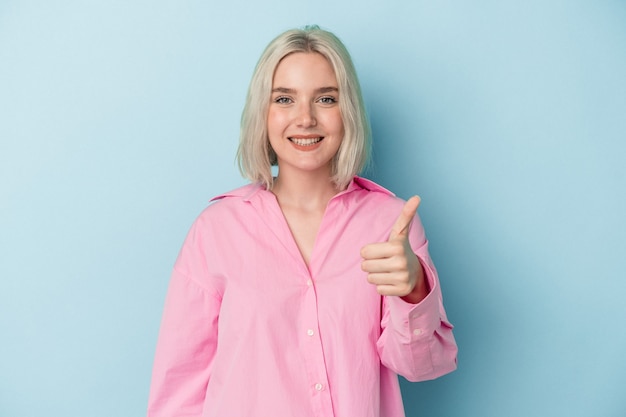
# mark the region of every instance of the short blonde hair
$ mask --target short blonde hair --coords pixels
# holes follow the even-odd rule
[[[355,175],[365,169],[369,162],[371,143],[371,132],[356,72],[351,58],[345,46],[335,35],[316,26],[308,26],[303,29],[295,29],[284,32],[271,41],[262,54],[256,66],[250,83],[241,121],[240,139],[237,157],[239,168],[243,176],[254,182],[259,182],[269,189],[274,185],[270,166],[277,164],[277,159],[268,139],[267,118],[275,69],[283,58],[290,54],[297,52],[318,53],[325,57],[333,68],[339,88],[339,102],[344,128],[344,137],[336,155],[331,162],[332,170],[332,179],[339,189],[345,188]]]

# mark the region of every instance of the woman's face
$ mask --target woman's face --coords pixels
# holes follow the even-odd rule
[[[284,57],[275,70],[267,122],[269,141],[277,156],[280,176],[295,171],[304,171],[326,176],[330,176],[330,164],[340,145],[344,135],[344,128],[339,105],[339,95],[338,84],[333,70],[329,62],[319,53],[294,53]]]

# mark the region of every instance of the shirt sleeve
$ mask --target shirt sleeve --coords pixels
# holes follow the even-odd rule
[[[202,413],[211,366],[217,346],[217,325],[221,300],[218,292],[200,283],[199,278],[208,273],[201,247],[202,243],[193,227],[182,249],[173,271],[166,299],[155,356],[148,406],[148,417],[181,417],[194,416],[199,417]]]
[[[453,327],[448,320],[443,306],[441,290],[436,270],[428,253],[428,245],[420,219],[416,216],[413,222],[410,234],[411,245],[422,265],[430,288],[429,294],[418,304],[411,304],[396,296],[384,296],[382,303],[381,335],[377,343],[379,354],[383,365],[412,382],[434,379],[455,370],[457,365],[457,346],[452,331]]]

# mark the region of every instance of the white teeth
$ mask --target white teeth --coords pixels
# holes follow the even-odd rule
[[[321,141],[323,139],[320,137],[316,138],[289,138],[292,142],[300,146],[310,146],[315,144]]]

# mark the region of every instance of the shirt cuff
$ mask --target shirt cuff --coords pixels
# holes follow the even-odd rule
[[[389,310],[390,319],[392,326],[396,332],[403,336],[403,339],[408,342],[431,336],[440,325],[441,321],[439,310],[439,299],[438,295],[440,291],[438,283],[433,273],[428,266],[423,263],[425,276],[429,285],[430,291],[424,299],[416,304],[408,303],[398,296],[387,296],[385,301]]]

